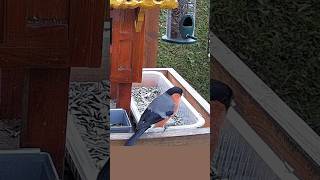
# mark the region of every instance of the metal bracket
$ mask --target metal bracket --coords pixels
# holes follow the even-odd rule
[[[135,28],[136,32],[141,32],[142,27],[145,19],[145,10],[141,8],[138,8],[138,12],[135,22]]]

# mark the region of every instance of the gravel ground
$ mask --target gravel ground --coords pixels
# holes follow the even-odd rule
[[[19,147],[19,143],[21,126],[21,120],[19,119],[2,119],[4,120],[0,120],[0,148],[1,150],[8,149],[15,149]]]
[[[73,82],[70,84],[69,101],[69,110],[72,115],[77,118],[73,118],[74,122],[82,138],[88,149],[87,149],[92,158],[98,168],[109,156],[109,128],[108,113],[109,105],[108,100],[109,84],[105,81],[100,82]]]

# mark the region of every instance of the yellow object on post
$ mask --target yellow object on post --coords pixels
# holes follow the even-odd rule
[[[162,9],[174,9],[178,7],[178,0],[110,0],[111,7],[117,9],[123,9],[140,8],[144,8],[146,9],[158,7]]]

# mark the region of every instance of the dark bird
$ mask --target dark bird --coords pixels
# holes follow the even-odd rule
[[[222,129],[225,119],[225,117],[230,106],[233,96],[233,92],[231,88],[226,84],[220,81],[215,80],[211,79],[210,82],[210,106],[211,110],[210,117],[210,129],[211,133],[210,142],[210,150],[211,160],[213,159],[215,151],[217,148],[220,135],[220,130]]]
[[[105,164],[101,170],[98,175],[97,180],[109,180],[110,178],[110,159],[108,159],[108,160]]]
[[[172,87],[152,101],[147,108],[143,113],[137,125],[136,130],[136,131],[132,137],[127,141],[125,145],[127,146],[131,146],[135,144],[139,137],[148,129],[155,123],[155,127],[164,127],[166,123],[178,110],[183,92],[182,88],[176,87]]]
[[[215,101],[219,102],[224,105],[226,109],[229,109],[233,95],[233,91],[232,90],[229,86],[224,83],[220,81],[211,79],[210,82],[210,101]]]

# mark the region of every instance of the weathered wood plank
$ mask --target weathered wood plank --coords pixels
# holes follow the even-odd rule
[[[24,69],[20,68],[21,69],[16,69],[8,68],[10,69],[3,68],[5,69],[1,69],[0,94],[1,94],[0,99],[0,118],[21,118],[22,99],[22,95],[23,81],[25,74],[25,73]]]
[[[24,123],[21,140],[21,147],[36,147],[41,149],[42,151],[49,152],[53,159],[56,168],[60,175],[61,176],[63,172],[64,166],[65,144],[66,132],[68,104],[69,80],[70,69],[66,68],[64,69],[31,69],[29,70],[25,84],[24,95],[23,119]]]
[[[149,47],[144,49],[145,54],[144,63],[143,67],[148,68],[152,68],[156,67],[157,63],[158,47],[159,24],[160,9],[159,8],[155,8],[146,11],[145,22],[145,47]]]
[[[290,171],[290,167],[288,167],[287,163],[278,157],[271,149],[257,134],[246,122],[240,115],[238,112],[237,112],[232,108],[231,107],[228,111],[226,118],[226,121],[229,121],[231,124],[246,141],[255,151],[259,156],[272,170],[280,179],[297,180],[299,179]]]
[[[207,144],[209,148],[210,140],[210,128],[198,128],[196,129],[175,130],[171,130],[164,132],[151,132],[143,134],[139,140],[137,144],[138,145],[156,145],[163,146],[161,145],[170,146],[186,145],[197,144]],[[134,133],[112,133],[114,134],[110,134],[111,145],[110,146],[118,145],[119,146],[123,146],[126,140],[130,138],[133,134]]]
[[[106,1],[102,0],[89,1],[85,0],[70,0],[70,28],[69,34],[71,42],[70,43],[71,53],[70,66],[77,67],[101,67],[102,51],[102,45],[104,21],[104,17],[106,12],[105,5]]]
[[[71,69],[70,81],[78,81],[76,82],[85,81],[99,81],[108,79],[109,81],[109,75],[110,71],[109,67],[110,61],[110,25],[111,22],[106,21],[104,25],[103,43],[102,54],[102,65],[98,68],[88,68],[84,67],[72,68]]]
[[[263,82],[229,49],[212,33],[210,35],[210,48],[213,64],[213,75],[215,79],[223,81],[233,89],[235,96],[236,108],[248,123],[257,133],[272,149],[280,158],[288,162],[294,169],[294,173],[301,179],[320,179],[320,137],[295,113]]]
[[[5,32],[5,0],[0,0],[0,45],[4,42]]]
[[[130,106],[131,102],[131,92],[132,84],[130,83],[119,83],[118,86],[118,94],[119,92],[117,99],[117,107],[125,109],[129,116],[131,114],[131,110]]]
[[[0,67],[24,67],[28,66],[49,67],[47,66],[54,67],[66,67],[66,65],[69,61],[69,50],[67,49],[62,49],[40,48],[29,48],[19,47],[15,48],[7,47],[0,47]]]
[[[220,135],[220,133],[222,126],[224,123],[225,122],[226,110],[225,106],[221,103],[214,101],[213,100],[210,104],[211,115],[210,118],[211,123],[210,124],[211,133],[210,138],[210,159],[212,160],[213,157],[216,150],[218,146],[218,142]]]

